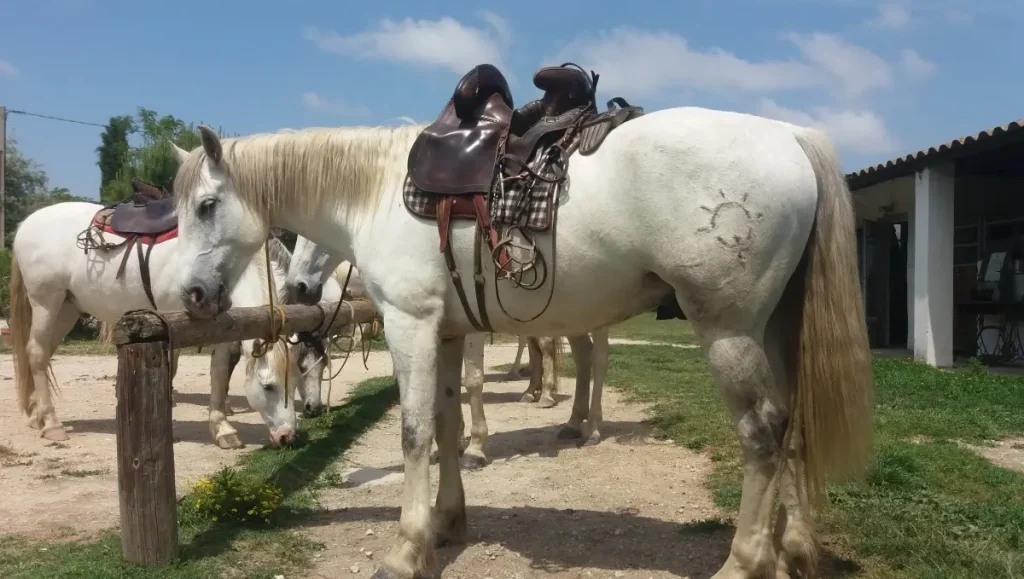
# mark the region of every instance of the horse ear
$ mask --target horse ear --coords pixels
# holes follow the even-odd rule
[[[204,125],[199,125],[198,128],[205,153],[214,163],[219,165],[222,159],[222,148],[220,140],[216,133],[210,128]]]
[[[170,143],[180,163],[184,163],[188,157],[189,153],[171,141]]]

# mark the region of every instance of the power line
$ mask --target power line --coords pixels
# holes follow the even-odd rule
[[[7,114],[19,114],[24,115],[71,123],[97,127],[106,128],[106,125],[84,121],[82,121],[54,116],[35,113],[20,110],[8,109]]]

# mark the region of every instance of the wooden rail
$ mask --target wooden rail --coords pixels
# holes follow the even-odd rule
[[[170,347],[178,348],[268,337],[270,329],[270,307],[231,308],[210,319],[193,319],[184,312],[135,311],[124,315],[114,328],[118,354],[117,397],[117,447],[122,551],[126,562],[160,567],[169,563],[177,556],[178,536],[171,403]],[[284,318],[274,309],[275,326],[280,326],[282,335],[319,330],[332,333],[351,323],[370,323],[374,317],[372,305],[366,301],[342,302],[335,315],[336,303],[313,306],[291,305],[282,306]]]

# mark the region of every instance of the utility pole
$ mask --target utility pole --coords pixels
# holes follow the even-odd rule
[[[6,207],[5,186],[6,135],[6,126],[7,110],[5,106],[0,105],[0,249],[5,248],[5,211]]]

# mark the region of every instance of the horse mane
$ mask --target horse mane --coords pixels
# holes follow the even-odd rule
[[[286,272],[290,267],[290,262],[292,255],[285,245],[279,238],[273,236],[268,239],[270,259],[280,265]]]
[[[424,125],[394,127],[358,127],[287,129],[276,132],[221,139],[223,155],[221,167],[233,182],[235,193],[246,206],[265,219],[274,211],[298,212],[306,216],[326,203],[344,200],[344,209],[360,217],[374,210],[386,186],[405,179],[407,154]],[[197,147],[181,165],[175,177],[175,184],[181,205],[191,203],[203,177],[202,170],[208,157],[202,147]]]

